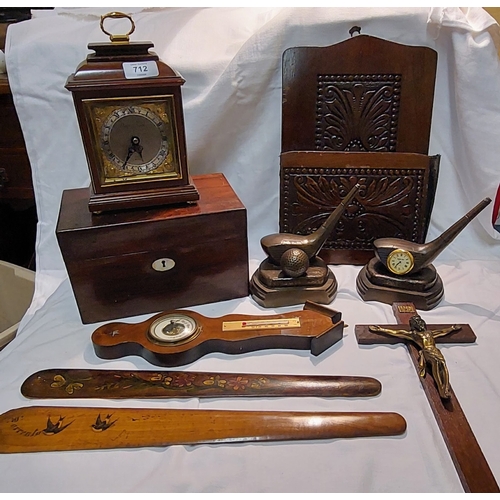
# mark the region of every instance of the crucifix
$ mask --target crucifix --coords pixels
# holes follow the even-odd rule
[[[405,343],[417,371],[423,387],[465,492],[500,492],[499,488],[487,462],[451,386],[445,359],[436,343],[475,343],[476,337],[469,325],[427,325],[417,312],[413,303],[407,302],[395,302],[392,306],[398,325],[355,325],[356,339],[360,345]]]

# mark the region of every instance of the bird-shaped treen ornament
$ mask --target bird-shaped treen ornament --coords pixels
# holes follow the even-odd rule
[[[417,309],[428,310],[433,308],[442,300],[444,293],[443,283],[432,263],[437,257],[479,213],[491,203],[491,198],[485,198],[454,224],[433,241],[422,244],[396,238],[379,238],[374,241],[375,257],[364,266],[357,277],[357,290],[363,300],[368,301],[376,301],[391,304],[395,302],[413,302]]]
[[[305,303],[307,300],[322,304],[328,304],[333,300],[337,292],[337,282],[333,273],[318,255],[321,249],[333,231],[348,206],[352,202],[360,188],[360,184],[356,184],[342,200],[337,207],[317,230],[308,235],[301,235],[286,233],[278,233],[265,236],[261,240],[261,246],[268,257],[262,262],[250,281],[250,292],[257,303],[265,307],[278,307]]]

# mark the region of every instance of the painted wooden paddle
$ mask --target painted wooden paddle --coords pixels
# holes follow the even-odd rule
[[[187,398],[270,397],[302,396],[307,397],[368,397],[378,395],[381,391],[381,383],[374,378],[358,376],[318,376],[208,372],[174,371],[71,369],[44,369],[31,375],[22,383],[21,392],[27,398],[73,399],[78,398],[105,398],[110,399],[141,398]]]

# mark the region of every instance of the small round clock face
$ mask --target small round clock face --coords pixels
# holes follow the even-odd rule
[[[132,174],[144,174],[155,170],[166,160],[168,153],[168,142],[165,124],[161,118],[151,110],[136,104],[115,109],[106,119],[101,130],[101,143],[103,151],[109,160],[118,170]]]
[[[158,344],[168,345],[175,344],[184,343],[198,335],[200,328],[198,324],[194,319],[187,315],[174,313],[162,316],[156,320],[150,325],[149,332],[149,336],[152,341]]]
[[[414,265],[414,260],[412,254],[406,250],[400,249],[394,249],[389,255],[387,259],[387,266],[389,270],[395,274],[402,275],[406,274],[411,271]]]

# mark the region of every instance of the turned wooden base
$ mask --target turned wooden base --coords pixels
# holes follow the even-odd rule
[[[356,282],[358,293],[364,301],[376,301],[391,304],[395,302],[413,302],[418,310],[432,310],[442,300],[444,293],[443,283],[434,266],[430,265],[414,275],[396,276],[389,272],[377,258],[372,258],[362,269],[358,275]]]
[[[263,261],[252,277],[250,283],[250,292],[254,300],[263,307],[272,308],[300,304],[310,301],[322,304],[329,304],[335,298],[337,291],[337,282],[333,273],[321,259],[315,257],[304,276],[293,278],[287,276],[282,272],[280,267],[274,265],[267,259]]]

